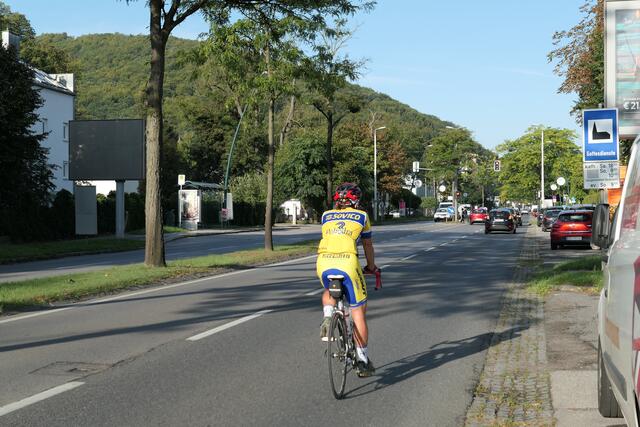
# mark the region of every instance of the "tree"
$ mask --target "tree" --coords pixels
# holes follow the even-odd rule
[[[3,2],[0,1],[0,31],[8,30],[12,33],[18,36],[23,40],[29,40],[35,38],[35,32],[29,21],[25,15],[11,11],[10,7]]]
[[[352,92],[343,90],[347,84],[347,80],[354,80],[358,78],[360,69],[364,65],[364,61],[354,61],[345,56],[341,56],[340,52],[353,33],[346,28],[345,20],[339,20],[334,28],[325,28],[321,33],[321,43],[314,43],[313,48],[316,54],[305,61],[305,71],[306,82],[311,90],[311,104],[326,118],[326,152],[325,156],[326,166],[326,201],[327,207],[331,207],[333,202],[332,198],[334,190],[333,181],[333,138],[334,130],[349,113],[357,113],[361,108],[363,101]]]
[[[4,101],[0,105],[0,145],[2,149],[0,156],[0,178],[3,184],[0,189],[0,234],[14,234],[11,230],[18,230],[27,234],[27,228],[38,224],[37,218],[42,209],[48,205],[51,191],[54,187],[51,181],[52,175],[51,167],[47,163],[47,150],[40,145],[46,134],[31,131],[38,120],[36,111],[42,104],[41,98],[33,87],[33,71],[17,59],[16,50],[0,48],[0,99]]]
[[[578,97],[571,111],[577,121],[581,122],[581,110],[589,108],[595,108],[604,101],[604,0],[586,0],[580,9],[583,16],[580,22],[569,30],[556,32],[553,37],[553,43],[556,48],[548,54],[549,63],[556,60],[555,73],[565,79],[559,89],[560,93],[576,93]]]
[[[34,67],[51,74],[66,73],[77,73],[77,66],[68,53],[49,42],[36,38],[25,41],[21,46],[20,53],[21,58]]]
[[[544,130],[545,138],[545,196],[551,195],[549,185],[561,176],[565,177],[571,185],[571,194],[579,198],[584,198],[582,170],[582,158],[580,148],[573,142],[576,138],[575,132],[567,129],[549,128],[541,126],[532,126],[520,137],[513,140],[508,140],[496,148],[501,157],[501,168],[500,177],[501,187],[500,196],[502,200],[523,201],[533,202],[537,200],[540,189],[541,155],[541,131]]]
[[[276,181],[279,192],[286,198],[299,198],[305,206],[312,207],[317,211],[321,211],[323,206],[325,169],[325,160],[322,139],[316,132],[306,132],[293,138],[279,150],[276,162]]]

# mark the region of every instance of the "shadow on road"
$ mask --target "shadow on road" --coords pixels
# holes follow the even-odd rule
[[[476,353],[485,351],[492,345],[518,337],[522,331],[528,329],[530,325],[513,327],[496,335],[492,343],[494,332],[489,332],[456,341],[445,341],[432,346],[426,351],[408,356],[381,366],[377,367],[376,379],[347,392],[345,398],[359,397],[386,388],[455,360],[461,359]]]

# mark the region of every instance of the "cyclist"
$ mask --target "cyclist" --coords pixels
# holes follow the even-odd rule
[[[357,358],[357,373],[359,377],[368,377],[375,373],[375,369],[368,355],[368,332],[366,320],[367,291],[363,273],[358,260],[357,243],[361,238],[367,263],[365,270],[372,273],[377,271],[374,259],[374,250],[371,237],[371,227],[367,213],[358,209],[362,192],[356,184],[344,183],[338,186],[334,195],[335,208],[324,212],[322,216],[322,239],[318,247],[317,273],[325,289],[322,296],[324,318],[321,327],[321,338],[326,342],[331,319],[336,301],[331,296],[328,290],[331,281],[327,276],[334,275],[342,275],[354,323]]]

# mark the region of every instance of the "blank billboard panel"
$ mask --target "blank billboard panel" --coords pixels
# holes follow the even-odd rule
[[[144,179],[145,171],[145,125],[143,120],[137,119],[128,119],[124,120],[75,120],[70,122],[69,129],[69,179],[74,180],[139,180]]]

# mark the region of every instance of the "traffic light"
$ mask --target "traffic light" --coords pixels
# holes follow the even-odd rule
[[[458,190],[456,193],[456,198],[459,198],[460,197],[460,193]]]
[[[499,160],[494,160],[494,166],[493,168],[495,172],[500,172],[501,170],[501,161]]]

